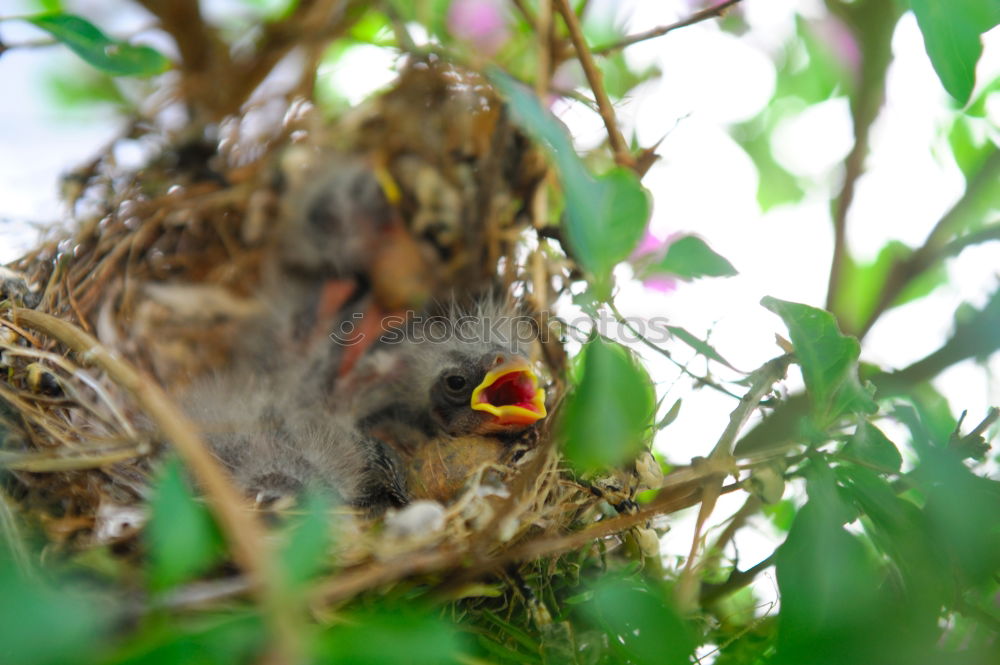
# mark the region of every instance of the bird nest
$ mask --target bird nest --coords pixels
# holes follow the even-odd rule
[[[260,536],[256,509],[235,492],[172,397],[199,376],[223,366],[262,308],[281,304],[281,285],[273,279],[275,257],[289,253],[282,235],[317,175],[334,160],[353,159],[376,173],[401,225],[374,242],[327,293],[325,317],[310,322],[321,329],[351,305],[385,313],[420,308],[431,298],[501,289],[527,303],[529,311],[545,312],[579,274],[561,246],[538,189],[547,172],[541,153],[510,123],[506,109],[483,78],[430,59],[411,65],[391,89],[333,123],[324,122],[307,102],[294,102],[280,121],[262,128],[254,110],[221,124],[218,133],[174,144],[149,136],[132,138],[160,146],[158,156],[140,171],[124,174],[115,165],[112,150],[69,179],[77,222],[11,265],[4,273],[0,337],[4,378],[0,383],[0,429],[6,492],[57,548],[76,550],[108,545],[124,558],[138,553],[152,473],[166,450],[175,448],[213,508],[241,569],[261,566],[252,538]],[[653,517],[694,504],[701,491],[692,483],[678,483],[642,507],[634,501],[641,488],[655,483],[631,466],[585,482],[564,468],[554,442],[551,416],[533,441],[506,460],[478,465],[454,500],[428,524],[412,530],[395,515],[375,518],[344,508],[336,561],[319,594],[331,603],[414,576],[427,576],[455,590],[488,574],[506,575],[521,587],[525,577],[553,579],[559,554],[578,551],[585,558],[617,549],[639,559],[656,551]],[[562,398],[565,361],[558,334],[534,353],[548,367],[550,407]],[[223,596],[242,589],[229,585],[218,591]]]

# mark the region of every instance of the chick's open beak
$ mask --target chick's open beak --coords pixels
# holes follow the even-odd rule
[[[502,425],[530,425],[546,416],[544,390],[538,387],[537,377],[526,359],[519,357],[514,357],[503,361],[487,373],[482,381],[473,391],[471,397],[471,409],[488,412]]]

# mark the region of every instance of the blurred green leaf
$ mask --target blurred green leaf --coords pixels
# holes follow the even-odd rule
[[[733,127],[731,131],[734,139],[739,143],[753,161],[758,173],[757,201],[764,212],[778,205],[795,203],[801,200],[805,192],[799,178],[789,172],[776,161],[773,155],[770,140],[774,133],[776,126],[786,117],[802,109],[802,104],[798,99],[775,100],[756,117],[745,123]]]
[[[975,68],[983,49],[980,35],[1000,22],[1000,3],[990,0],[910,0],[910,7],[916,16],[919,28],[923,34],[926,51],[945,89],[964,106],[968,102],[975,85]]]
[[[151,585],[155,589],[165,589],[204,573],[220,560],[224,550],[221,534],[214,520],[204,505],[195,499],[187,484],[180,461],[172,459],[165,464],[150,502],[151,518],[146,530],[150,554],[149,572]]]
[[[772,505],[763,505],[762,512],[769,518],[776,528],[783,532],[788,532],[797,513],[797,509],[794,502],[790,499],[784,499]]]
[[[321,571],[330,562],[330,550],[333,543],[331,526],[330,502],[324,494],[313,490],[307,494],[302,504],[302,515],[290,523],[287,529],[287,539],[280,558],[287,584],[295,589]]]
[[[602,80],[609,96],[613,99],[622,99],[637,86],[660,75],[660,70],[655,66],[650,66],[640,71],[633,71],[621,50],[599,60],[600,68],[603,76]]]
[[[947,137],[955,160],[967,181],[975,175],[995,148],[990,139],[988,123],[985,119],[972,117],[956,113]]]
[[[738,274],[729,261],[710,248],[707,243],[695,236],[689,235],[678,238],[670,243],[664,256],[652,263],[641,266],[638,271],[644,276],[666,274],[686,279],[705,277],[726,277]]]
[[[666,329],[673,335],[702,355],[718,362],[730,368],[735,369],[732,365],[721,356],[710,344],[694,335],[685,329],[677,326],[666,326]]]
[[[903,243],[895,240],[886,244],[872,262],[864,264],[858,263],[848,256],[844,263],[841,287],[837,292],[835,308],[839,318],[847,330],[860,330],[872,314],[893,267],[911,256],[914,251]],[[894,307],[927,295],[947,281],[947,272],[939,265],[915,278],[890,306]]]
[[[491,69],[489,77],[509,102],[514,122],[548,151],[555,164],[564,193],[566,212],[563,226],[573,255],[589,275],[593,292],[599,300],[606,300],[611,294],[612,269],[632,252],[641,238],[650,213],[649,193],[643,188],[634,172],[617,166],[597,178],[590,174],[577,154],[565,128],[550,112],[543,108],[534,94],[499,69]]]
[[[940,543],[935,542],[929,530],[928,521],[916,505],[898,496],[892,487],[883,477],[868,469],[849,464],[840,466],[837,470],[853,500],[864,514],[865,529],[879,550],[889,556],[895,564],[902,581],[903,605],[908,613],[907,623],[925,623],[930,635],[940,606],[954,596],[955,591],[951,578],[939,574],[943,567]]]
[[[874,648],[877,626],[883,606],[878,592],[880,580],[875,566],[861,542],[842,527],[845,511],[829,468],[819,459],[813,459],[807,472],[809,502],[797,513],[785,543],[777,550],[776,571],[782,606],[779,620],[778,663],[862,663],[862,655]]]
[[[237,610],[214,616],[197,617],[193,620],[182,621],[156,622],[135,634],[129,642],[118,650],[114,657],[102,661],[102,665],[175,665],[179,663],[186,665],[236,665],[257,662],[266,647],[267,630],[258,616]]]
[[[114,76],[150,76],[164,72],[170,67],[170,61],[163,55],[151,47],[142,45],[136,46],[123,41],[110,38],[87,20],[75,15],[56,13],[31,16],[24,18],[48,33],[75,52],[81,58],[94,67]]]
[[[47,13],[55,13],[64,11],[64,3],[60,0],[35,0],[35,4],[37,4],[39,9]]]
[[[777,73],[775,99],[793,96],[810,105],[825,101],[837,95],[849,92],[852,86],[852,78],[844,53],[835,53],[827,42],[820,38],[816,24],[796,15],[796,37],[789,42],[776,67]],[[837,20],[833,16],[823,19],[832,22],[829,27],[838,26],[846,38],[853,38],[845,26],[832,23]]]
[[[246,5],[253,8],[258,16],[267,21],[277,21],[286,18],[296,9],[299,4],[299,0],[241,0]]]
[[[655,395],[649,376],[633,355],[624,346],[594,336],[583,348],[580,354],[580,379],[567,398],[561,423],[561,432],[568,460],[579,470],[590,471],[617,465],[633,458],[644,448],[644,443],[652,433],[650,427],[655,410]]]
[[[109,104],[123,111],[129,109],[130,103],[122,94],[112,77],[99,70],[88,67],[74,60],[74,67],[63,67],[47,73],[45,80],[46,90],[56,105],[68,109],[79,110],[83,108]]]
[[[370,10],[363,14],[361,18],[350,27],[349,34],[353,39],[359,42],[382,46],[388,46],[395,43],[388,17],[382,12]]]
[[[862,420],[856,428],[854,433],[848,441],[844,448],[844,453],[854,459],[888,470],[899,471],[902,463],[902,458],[895,444],[885,436],[883,432],[869,422]]]
[[[963,114],[965,117],[978,118],[982,119],[987,117],[987,102],[993,94],[1000,92],[1000,76],[997,76],[988,84],[982,87],[980,92],[969,104],[964,110]]]
[[[27,574],[18,568],[10,557],[7,545],[2,543],[0,550],[0,661],[14,665],[61,665],[65,663],[83,663],[91,659],[107,637],[113,618],[111,606],[82,593],[66,582],[53,587],[38,576]]]
[[[440,665],[459,662],[461,644],[458,633],[452,625],[433,616],[409,609],[394,611],[371,611],[345,616],[347,622],[333,627],[321,639],[321,662],[331,665]]]
[[[843,335],[839,330],[833,316],[825,311],[801,304],[766,297],[760,302],[763,306],[781,317],[787,326],[812,405],[812,411],[819,427],[826,427],[843,414],[849,412],[869,414],[878,410],[869,391],[858,380],[858,361],[860,346],[857,339]]]
[[[952,573],[964,584],[981,584],[989,582],[1000,572],[1000,529],[997,518],[1000,513],[1000,483],[974,475],[951,450],[934,447],[928,447],[920,451],[921,463],[910,475],[918,482],[926,497],[925,512],[930,525],[928,537],[946,548],[953,568]]]
[[[903,398],[911,403],[919,416],[920,427],[927,442],[933,441],[937,445],[944,446],[957,425],[957,421],[946,398],[929,383],[924,383],[917,386],[911,386]],[[896,407],[893,415],[898,418],[898,412],[901,407]]]
[[[638,582],[605,577],[593,586],[593,601],[584,605],[583,610],[596,623],[602,626],[607,633],[609,646],[622,657],[611,662],[632,663],[638,665],[689,665],[695,645],[688,627],[662,593],[649,588]]]

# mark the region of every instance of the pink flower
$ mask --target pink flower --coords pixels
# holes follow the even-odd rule
[[[633,265],[640,280],[646,288],[664,293],[675,291],[678,287],[678,279],[662,274],[656,274],[647,269],[664,256],[670,244],[682,234],[676,233],[668,234],[664,239],[655,235],[647,228],[644,236],[630,256],[629,260]]]
[[[814,22],[810,24],[816,36],[829,50],[838,61],[844,64],[846,68],[855,79],[859,76],[861,67],[861,54],[859,45],[854,35],[844,22],[833,16],[828,16],[823,20]]]
[[[448,12],[447,23],[450,32],[457,38],[468,42],[478,50],[489,56],[496,54],[509,39],[510,34],[500,0],[455,0],[451,5]]]

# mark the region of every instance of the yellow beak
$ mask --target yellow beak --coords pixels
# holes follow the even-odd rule
[[[472,391],[470,408],[491,413],[501,425],[530,425],[546,416],[544,389],[538,388],[538,380],[529,362],[522,357],[514,357],[502,363],[487,373],[482,382]]]

